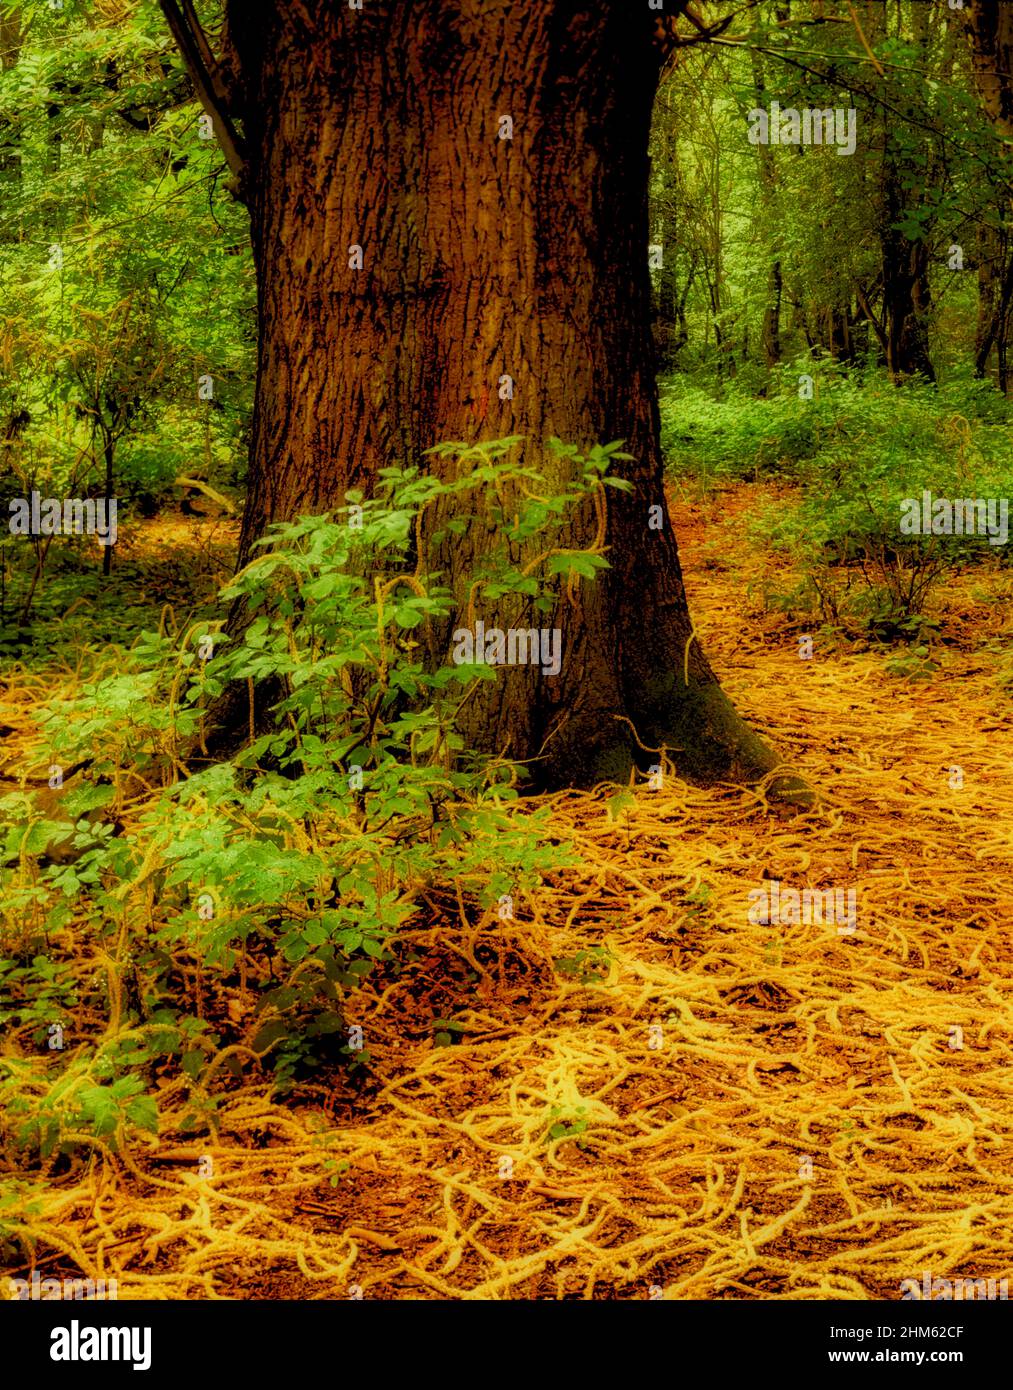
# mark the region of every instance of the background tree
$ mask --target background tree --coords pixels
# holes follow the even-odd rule
[[[38,487],[45,496],[85,496],[108,491],[110,462],[122,520],[119,545],[127,552],[132,544],[131,511],[172,500],[176,475],[198,471],[216,482],[237,482],[246,468],[242,455],[252,390],[253,279],[245,212],[223,188],[226,176],[214,138],[203,138],[199,115],[155,0],[112,0],[55,10],[44,0],[0,4],[0,339],[0,507]],[[46,598],[32,547],[9,544],[4,557],[7,605],[17,614]],[[45,548],[87,583],[99,551],[84,538]],[[212,400],[200,388],[201,377],[211,380]]]
[[[990,172],[990,183],[993,189],[996,218],[984,217],[979,230],[979,310],[975,360],[976,375],[984,375],[994,347],[1000,388],[1005,394],[1008,389],[1007,349],[1013,303],[1013,253],[1009,231],[1010,192],[1007,148],[1004,144],[1001,176]],[[1005,142],[1013,139],[1013,10],[995,0],[969,0],[964,15],[975,85],[983,110]]]

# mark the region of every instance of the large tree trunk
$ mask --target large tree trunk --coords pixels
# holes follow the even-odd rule
[[[567,478],[540,446],[548,435],[585,447],[621,438],[636,461],[622,466],[634,492],[608,492],[607,573],[532,626],[559,626],[563,633],[564,667],[554,680],[532,667],[504,668],[466,704],[466,734],[481,748],[531,760],[543,783],[576,785],[624,775],[641,745],[668,748],[679,770],[699,779],[755,779],[777,760],[733,711],[693,635],[663,484],[650,320],[647,201],[649,123],[658,69],[648,8],[532,0],[491,7],[483,0],[369,0],[361,11],[338,5],[232,0],[229,17],[248,156],[247,191],[260,296],[259,364],[249,499],[241,539],[242,559],[270,521],[341,506],[348,487],[369,489],[380,466],[421,462],[422,451],[439,441],[525,435],[527,454],[561,491]],[[458,597],[458,616],[439,633],[432,660],[446,660],[452,628],[463,624],[470,573],[491,538],[482,524],[448,548],[431,544],[435,515],[424,538],[426,566],[443,572]],[[575,519],[562,545],[589,546],[597,523],[590,505]],[[477,611],[487,626],[528,625],[521,610],[507,606]],[[661,506],[664,527],[649,530],[650,508]],[[500,381],[513,379],[513,399],[500,399]],[[513,139],[501,139],[505,116],[513,122]],[[363,269],[353,269],[355,245],[362,247]]]

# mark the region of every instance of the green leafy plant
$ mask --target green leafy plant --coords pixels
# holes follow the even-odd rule
[[[433,1020],[431,1025],[434,1030],[434,1047],[445,1047],[452,1046],[456,1039],[466,1034],[468,1030],[466,1026],[458,1022],[448,1019],[439,1018]]]
[[[581,1137],[589,1130],[590,1120],[586,1116],[586,1106],[577,1106],[575,1111],[569,1112],[554,1104],[549,1110],[549,1122],[546,1134],[546,1142],[557,1142],[573,1139],[581,1150],[586,1150],[589,1146]]]
[[[45,1159],[55,1153],[70,1153],[80,1145],[83,1136],[93,1136],[115,1151],[131,1128],[157,1133],[158,1115],[155,1099],[146,1093],[143,1077],[128,1073],[104,1084],[97,1082],[89,1063],[77,1057],[40,1097],[19,1084],[30,1079],[30,1066],[23,1061],[5,1060],[0,1068],[0,1102],[4,1102],[16,1146]]]
[[[490,601],[510,600],[525,617],[551,610],[565,584],[590,582],[607,563],[601,554],[557,544],[571,510],[624,483],[607,475],[619,444],[582,452],[553,440],[548,447],[561,487],[513,461],[514,438],[480,446],[444,445],[434,453],[461,465],[438,477],[411,470],[385,470],[374,498],[350,495],[347,510],[274,526],[253,561],[223,589],[220,608],[178,629],[147,630],[112,675],[86,681],[75,699],[53,699],[39,720],[53,757],[94,759],[86,777],[41,815],[42,794],[29,790],[0,802],[0,840],[13,850],[4,896],[19,916],[29,907],[45,936],[76,913],[88,916],[97,942],[106,939],[118,977],[131,979],[112,1038],[68,1064],[53,1056],[44,1094],[22,1094],[32,1067],[12,1072],[5,1081],[23,1144],[41,1154],[76,1145],[86,1133],[111,1144],[157,1121],[145,1102],[155,1066],[178,1068],[191,1082],[185,1125],[196,1133],[217,1123],[209,1077],[226,1086],[259,1059],[283,1094],[328,1063],[362,1074],[372,1062],[368,1041],[353,1043],[346,1021],[347,998],[374,972],[404,969],[399,934],[425,912],[433,895],[462,893],[480,909],[493,910],[503,894],[533,889],[545,874],[575,862],[547,819],[518,800],[525,769],[469,750],[458,728],[458,711],[479,682],[498,679],[495,667],[453,663],[435,654],[428,634],[454,611],[451,593],[421,566],[417,545],[422,522],[450,497],[446,534],[480,516],[499,539],[476,564],[473,592]],[[270,732],[258,733],[230,757],[184,775],[164,776],[204,740],[225,691],[270,691]],[[38,1029],[67,1006],[39,966],[25,964],[15,1022]],[[126,836],[115,832],[113,787],[123,764],[163,786],[143,801]],[[152,886],[159,909],[144,939],[124,946],[114,925]],[[240,1015],[204,1017],[208,990],[242,976],[249,995]],[[463,1025],[441,1018],[432,1025],[440,1047],[464,1033]],[[600,979],[605,956],[591,951],[577,966],[590,981]],[[245,623],[226,636],[224,610],[242,604]],[[56,842],[72,847],[70,862],[45,862]],[[520,563],[522,543],[538,561]]]
[[[601,984],[606,981],[615,959],[614,955],[607,948],[599,946],[579,949],[573,956],[556,958],[554,964],[559,974],[575,978],[583,985]]]

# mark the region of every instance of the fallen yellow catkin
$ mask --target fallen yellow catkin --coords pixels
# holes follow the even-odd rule
[[[610,816],[607,792],[550,797],[554,831],[574,845],[580,865],[515,898],[511,921],[434,891],[404,934],[416,962],[402,974],[382,971],[346,1004],[370,1051],[373,1084],[358,1091],[339,1076],[285,1104],[270,1100],[268,1076],[242,1057],[242,1079],[218,1068],[216,1138],[190,1136],[181,1126],[193,1098],[187,1081],[162,1088],[160,1139],[135,1139],[124,1156],[98,1143],[63,1177],[20,1174],[36,1192],[37,1209],[14,1218],[32,1267],[118,1281],[120,1298],[899,1298],[903,1279],[1013,1276],[1013,801],[1007,720],[989,671],[968,674],[958,692],[888,680],[874,654],[847,655],[800,672],[791,651],[721,645],[735,592],[719,586],[692,597],[707,649],[753,721],[806,748],[805,773],[824,794],[821,808],[788,820],[751,790],[689,788],[671,768],[660,791],[637,785],[633,804]],[[855,932],[817,921],[767,925],[749,920],[749,890],[775,878],[784,886],[856,889]],[[453,1046],[434,1047],[431,1019],[452,1017],[464,1029]],[[72,929],[83,975],[96,967],[81,925]],[[40,696],[26,675],[5,699],[26,705]],[[584,980],[553,965],[592,950]],[[959,794],[948,787],[946,768],[958,762],[966,774]]]

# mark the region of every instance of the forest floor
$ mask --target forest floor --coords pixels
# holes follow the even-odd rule
[[[51,1185],[32,1222],[41,1273],[117,1278],[120,1298],[900,1298],[904,1279],[1013,1276],[1013,698],[1000,682],[1001,639],[1009,640],[1011,579],[1000,570],[957,576],[941,592],[935,668],[918,681],[888,672],[889,650],[838,647],[815,636],[813,659],[800,660],[797,628],[763,606],[756,587],[777,565],[750,542],[742,523],[763,488],[741,485],[674,508],[690,603],[702,645],[739,708],[821,791],[821,807],[792,820],[742,789],[697,790],[672,777],[612,818],[606,794],[553,797],[554,823],[576,844],[582,865],[514,903],[514,920],[483,925],[437,904],[425,930],[411,932],[417,965],[400,973],[382,968],[348,1004],[348,1022],[361,1024],[372,1061],[365,1085],[335,1074],[289,1103],[271,1102],[266,1076],[222,1092],[216,1140],[142,1139],[118,1159],[102,1153]],[[855,931],[830,923],[751,924],[749,893],[770,878],[788,887],[856,890]],[[454,1045],[433,1046],[432,1017],[457,1021]]]

